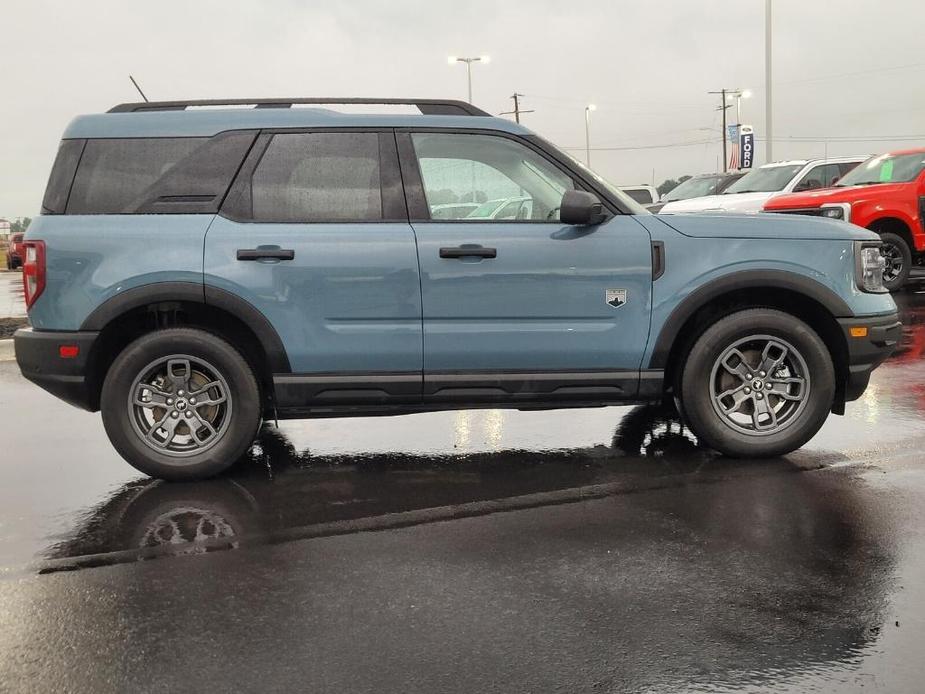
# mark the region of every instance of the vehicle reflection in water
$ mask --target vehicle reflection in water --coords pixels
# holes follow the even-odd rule
[[[264,427],[251,455],[226,476],[207,482],[183,484],[144,480],[127,485],[90,513],[72,538],[49,549],[49,571],[112,563],[112,551],[120,562],[165,555],[192,554],[298,539],[401,527],[520,509],[547,510],[536,531],[545,533],[549,543],[506,532],[483,532],[481,542],[498,543],[484,552],[501,552],[512,563],[543,561],[547,543],[559,569],[611,562],[616,574],[595,589],[601,613],[633,622],[642,614],[661,615],[668,600],[680,634],[652,632],[645,642],[674,643],[676,667],[699,672],[711,688],[765,682],[771,672],[801,673],[851,661],[877,640],[894,570],[890,524],[883,508],[870,506],[857,479],[805,469],[797,459],[760,462],[727,460],[702,449],[670,409],[643,405],[621,419],[611,445],[538,452],[510,450],[439,456],[391,454],[316,456],[296,449],[276,428]],[[593,514],[593,525],[582,531],[553,523],[559,504],[597,499],[606,506]],[[654,585],[634,590],[632,606],[620,584],[654,562],[659,567]],[[713,640],[695,637],[703,620],[712,625]],[[690,663],[712,663],[710,672]],[[496,523],[504,528],[506,513]]]
[[[242,538],[257,541],[273,540],[281,532],[364,519],[364,527],[376,527],[368,519],[412,511],[419,513],[404,524],[443,519],[447,506],[459,509],[453,516],[476,515],[498,509],[493,506],[465,508],[474,504],[517,499],[513,506],[526,507],[578,499],[586,487],[617,482],[658,484],[658,479],[696,470],[709,461],[721,469],[712,452],[702,449],[671,408],[640,405],[619,421],[612,445],[542,451],[500,450],[502,419],[497,411],[460,412],[456,418],[456,446],[465,449],[476,425],[485,436],[489,451],[438,455],[392,453],[315,455],[297,450],[281,431],[269,425],[263,428],[247,457],[221,478],[195,483],[168,483],[144,478],[125,485],[103,504],[89,512],[73,537],[51,547],[44,555],[51,558],[75,557],[139,549],[142,557],[154,547],[167,554],[186,554],[238,547]],[[327,528],[331,534],[352,529],[346,525]],[[592,496],[618,491],[607,487]],[[529,498],[544,493],[542,500]]]

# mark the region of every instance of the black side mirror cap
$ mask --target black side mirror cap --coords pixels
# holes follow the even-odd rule
[[[585,191],[575,190],[569,190],[564,193],[560,207],[560,221],[567,224],[578,225],[597,225],[606,220],[607,214],[600,200],[593,194]]]

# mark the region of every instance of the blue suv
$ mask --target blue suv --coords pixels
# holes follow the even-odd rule
[[[785,216],[654,216],[564,153],[518,124],[492,117],[467,103],[434,100],[282,99],[138,103],[75,119],[64,133],[39,215],[25,237],[24,280],[31,327],[15,334],[16,358],[25,377],[73,405],[102,413],[104,427],[117,451],[141,472],[169,479],[201,478],[225,470],[249,448],[263,419],[387,415],[462,408],[545,409],[673,399],[700,440],[728,456],[759,457],[789,453],[813,437],[828,416],[864,392],[871,371],[893,351],[901,329],[894,302],[884,290],[877,235],[841,221]]]

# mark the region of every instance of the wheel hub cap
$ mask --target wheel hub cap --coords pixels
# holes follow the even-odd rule
[[[789,426],[798,419],[806,404],[810,387],[810,376],[804,359],[797,349],[785,340],[770,335],[754,335],[736,341],[720,354],[713,367],[710,377],[711,400],[714,411],[727,426],[739,432],[754,436],[763,436],[776,433]]]
[[[226,432],[231,418],[232,402],[227,382],[215,367],[204,360],[187,355],[174,355],[156,360],[145,367],[134,381],[128,400],[129,415],[136,433],[146,445],[160,453],[175,457],[187,457],[203,452],[217,443]]]

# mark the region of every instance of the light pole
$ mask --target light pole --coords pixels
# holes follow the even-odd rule
[[[766,142],[765,147],[767,154],[767,163],[773,162],[772,149],[773,144],[772,109],[772,5],[771,0],[766,0],[765,7],[765,106],[766,113],[765,118]]]
[[[727,91],[727,98],[735,98],[736,102],[736,124],[741,126],[742,122],[741,117],[741,100],[750,98],[752,94],[751,90],[745,89],[746,90],[737,89],[733,90]]]
[[[585,108],[585,120],[586,142],[586,164],[589,169],[590,167],[590,113],[596,110],[596,105],[592,104],[588,104]]]
[[[485,56],[471,57],[463,57],[449,56],[447,60],[449,65],[453,65],[457,63],[465,63],[467,68],[468,94],[468,102],[472,104],[472,76],[471,69],[472,63],[479,62],[487,65],[490,61],[490,56],[484,55]]]

